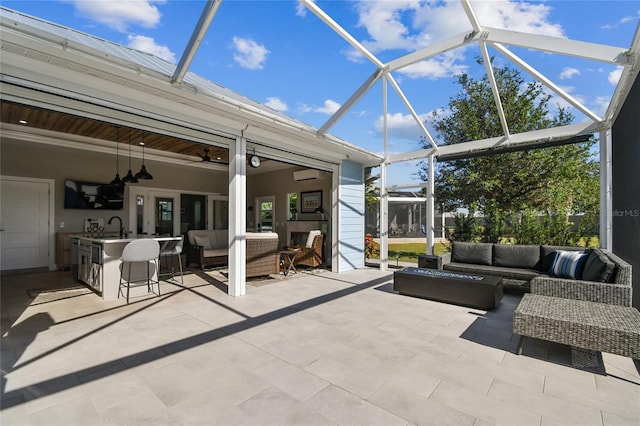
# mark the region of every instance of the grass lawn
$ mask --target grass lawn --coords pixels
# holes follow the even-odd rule
[[[389,248],[388,251],[390,260],[397,259],[401,261],[412,262],[418,263],[418,256],[426,253],[426,243],[403,243],[401,244],[389,244]],[[438,255],[447,251],[448,246],[441,243],[436,243],[434,247],[434,254]],[[378,252],[372,258],[379,258],[379,246],[376,244]]]

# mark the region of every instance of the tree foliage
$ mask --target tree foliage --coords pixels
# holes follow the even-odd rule
[[[482,240],[497,242],[501,235],[514,231],[514,225],[522,236],[525,229],[529,229],[527,239],[545,239],[544,230],[531,230],[535,223],[529,216],[564,217],[564,228],[569,226],[566,219],[568,214],[585,213],[587,219],[596,220],[598,204],[598,163],[592,159],[591,148],[594,141],[581,143],[550,148],[526,150],[439,163],[435,173],[436,201],[444,206],[447,211],[465,208],[482,213],[485,219]],[[465,73],[456,77],[461,90],[449,103],[450,114],[443,116],[434,115],[433,126],[444,145],[483,139],[504,135],[487,76],[478,81]],[[551,114],[549,104],[551,97],[538,82],[525,82],[518,70],[507,67],[493,67],[510,134],[547,128],[572,123],[573,115],[559,107],[555,115]],[[424,164],[419,174],[425,180],[428,173]],[[423,140],[422,144],[426,148],[428,143]]]

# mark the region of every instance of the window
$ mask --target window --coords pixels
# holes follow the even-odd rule
[[[289,208],[288,220],[297,220],[298,209],[297,205],[298,201],[298,194],[296,193],[290,193],[287,195]]]

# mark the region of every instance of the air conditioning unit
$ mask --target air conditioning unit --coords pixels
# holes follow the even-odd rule
[[[319,170],[311,169],[307,169],[305,170],[293,171],[293,176],[295,181],[303,181],[319,179],[323,177],[324,172]]]

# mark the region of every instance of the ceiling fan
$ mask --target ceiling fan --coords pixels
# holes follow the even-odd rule
[[[202,159],[199,161],[192,161],[195,162],[200,162],[218,164],[222,164],[227,165],[227,163],[223,161],[215,160],[212,159],[209,155],[209,149],[205,147],[204,151],[204,155],[199,153],[196,154]]]

